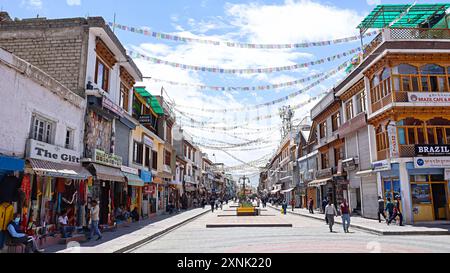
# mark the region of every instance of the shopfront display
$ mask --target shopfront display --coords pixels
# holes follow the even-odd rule
[[[414,221],[423,221],[446,220],[450,219],[449,201],[448,194],[448,181],[444,181],[444,175],[410,175],[411,189],[411,195]]]
[[[131,167],[122,166],[121,169],[124,175],[127,182],[128,188],[128,197],[130,201],[127,207],[128,211],[132,211],[137,208],[138,214],[142,216],[142,189],[144,186],[144,181],[140,178],[138,169],[130,168]]]

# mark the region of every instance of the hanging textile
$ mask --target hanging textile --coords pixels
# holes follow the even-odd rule
[[[35,201],[36,199],[37,201],[37,182],[38,178],[37,176],[33,176],[32,183],[31,196],[31,200]]]
[[[21,188],[24,193],[25,193],[25,197],[27,202],[30,200],[31,194],[31,187],[30,176],[28,175],[26,175],[23,177],[22,184]]]
[[[38,201],[41,196],[42,196],[43,192],[42,193],[43,186],[43,182],[42,179],[44,178],[39,176],[37,180],[37,195]]]
[[[56,187],[56,192],[59,193],[64,193],[65,191],[65,186],[64,179],[60,178],[57,178]]]
[[[91,187],[92,187],[93,183],[93,178],[92,177],[88,177],[88,186]]]
[[[46,200],[52,200],[52,194],[53,196],[52,189],[52,179],[51,177],[47,177],[46,182],[45,192],[44,197]]]
[[[78,197],[83,205],[86,201],[86,187],[85,182],[83,179],[81,182],[80,180],[78,192]]]

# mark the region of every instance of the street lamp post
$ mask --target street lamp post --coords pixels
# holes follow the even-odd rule
[[[250,179],[244,175],[243,177],[239,178],[239,182],[243,181],[242,182],[243,186],[243,195],[245,195],[245,184],[247,180],[250,184]]]

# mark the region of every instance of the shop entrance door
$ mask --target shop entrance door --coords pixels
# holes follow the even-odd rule
[[[448,219],[447,210],[447,199],[446,195],[445,184],[441,183],[433,183],[432,186],[433,203],[435,220],[444,220]]]

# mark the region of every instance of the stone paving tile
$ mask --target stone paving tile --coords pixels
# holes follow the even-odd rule
[[[450,234],[450,227],[443,227],[423,226],[407,225],[401,226],[394,224],[388,225],[383,221],[380,223],[376,220],[364,218],[357,216],[352,216],[351,219],[351,226],[360,228],[370,232],[373,232],[380,235],[410,235],[414,234],[421,235],[441,235]],[[289,207],[288,213],[304,216],[317,219],[324,221],[324,214],[316,213],[312,214],[311,215],[307,209],[296,208],[293,213]],[[342,224],[341,217],[336,217],[334,221],[338,224]],[[281,209],[274,206],[268,205],[270,207],[277,210]]]
[[[165,215],[163,219],[143,221],[137,226],[129,228],[129,232],[125,233],[122,229],[121,233],[112,232],[104,233],[103,237],[108,236],[107,241],[103,239],[100,241],[91,241],[94,243],[88,244],[81,244],[81,248],[65,249],[65,246],[59,246],[59,251],[57,249],[56,252],[66,252],[97,253],[110,253],[121,250],[123,247],[135,244],[152,236],[158,233],[163,232],[170,228],[194,217],[209,212],[205,209],[198,208],[177,214],[171,215]],[[50,249],[45,252],[55,252]]]

